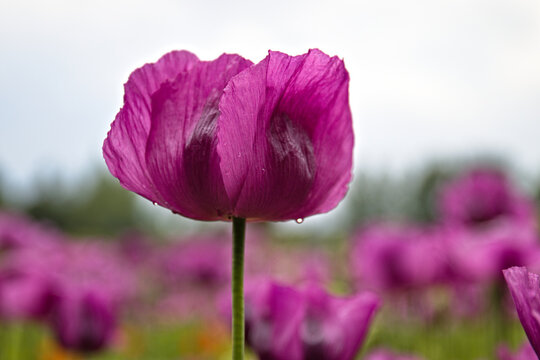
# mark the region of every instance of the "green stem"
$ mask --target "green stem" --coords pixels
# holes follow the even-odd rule
[[[233,217],[233,251],[232,274],[232,322],[233,360],[244,360],[244,339],[245,335],[244,312],[244,292],[243,288],[244,266],[244,258],[245,236],[246,220],[242,218]]]
[[[24,324],[19,322],[11,325],[9,332],[11,336],[10,339],[9,350],[9,354],[8,359],[13,360],[20,360],[20,352],[22,343],[24,328]]]

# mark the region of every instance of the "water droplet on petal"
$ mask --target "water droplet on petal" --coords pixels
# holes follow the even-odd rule
[[[303,218],[299,218],[295,220],[297,224],[301,224],[305,221],[304,220]]]
[[[152,203],[155,207],[157,204],[156,202],[152,202]]]

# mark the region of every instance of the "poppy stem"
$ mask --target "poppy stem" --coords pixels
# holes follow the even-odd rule
[[[241,218],[233,217],[233,251],[232,274],[232,342],[233,340],[232,348],[233,360],[243,360],[244,358],[245,326],[244,319],[244,288],[243,284],[244,280],[244,256],[245,240],[246,218]]]

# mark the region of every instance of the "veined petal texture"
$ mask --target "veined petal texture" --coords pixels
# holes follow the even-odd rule
[[[521,323],[529,340],[537,355],[540,357],[540,280],[539,275],[528,272],[525,267],[513,267],[503,271],[504,276],[511,293]]]
[[[218,106],[222,93],[230,78],[252,64],[238,55],[223,55],[214,61],[200,62],[189,71],[181,74],[173,81],[165,83],[152,96],[151,126],[146,151],[146,160],[149,174],[163,201],[162,205],[187,217],[202,220],[219,220],[231,213],[230,204],[223,183],[220,167],[220,160],[216,152],[217,138],[215,133],[219,114]]]
[[[133,72],[124,86],[124,105],[117,115],[103,144],[103,154],[108,167],[111,172],[125,188],[153,201],[157,201],[155,190],[146,168],[145,159],[146,143],[150,129],[151,121],[151,95],[160,88],[163,83],[174,79],[181,73],[188,71],[200,61],[195,55],[186,51],[174,51],[165,55],[155,63],[147,64]]]
[[[348,99],[348,74],[342,61],[336,57],[331,58],[318,50],[312,50],[306,54],[294,57],[271,51],[264,60],[234,77],[226,88],[220,104],[221,115],[218,121],[218,149],[225,188],[234,207],[234,215],[253,219],[284,220],[299,218],[328,211],[337,205],[346,193],[351,176],[353,139],[352,122]]]

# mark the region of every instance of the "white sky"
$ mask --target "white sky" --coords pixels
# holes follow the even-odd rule
[[[89,1],[67,0],[0,0],[0,170],[11,184],[29,184],[33,174],[58,172],[67,178],[77,176],[92,165],[102,164],[101,145],[112,120],[122,104],[123,84],[132,70],[146,62],[152,62],[171,49],[188,49],[203,59],[213,59],[223,52],[235,52],[258,62],[270,48],[298,55],[313,46],[344,58],[352,79],[350,96],[356,131],[356,168],[396,171],[417,165],[435,157],[469,156],[479,152],[503,155],[521,169],[537,175],[540,169],[540,0],[356,0],[246,1],[99,0]]]

